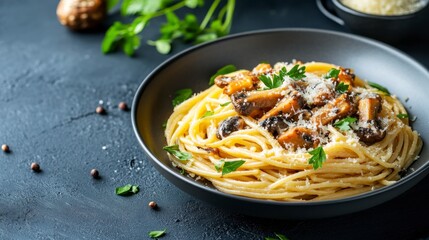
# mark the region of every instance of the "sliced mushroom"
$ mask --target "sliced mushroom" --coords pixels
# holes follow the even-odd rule
[[[313,131],[310,129],[303,127],[294,127],[281,134],[278,138],[278,142],[284,147],[287,149],[292,148],[292,149],[301,148],[306,148],[317,147],[318,143],[317,138],[316,140],[317,133]]]
[[[249,71],[247,70],[240,70],[228,74],[222,75],[217,76],[214,81],[217,86],[224,89],[224,93],[228,95],[232,95],[233,94],[242,91],[248,91],[252,90],[256,88],[259,81],[260,80]]]
[[[230,117],[221,122],[221,123],[216,134],[218,139],[222,139],[228,136],[232,133],[239,130],[244,128],[245,124],[244,120],[241,117],[237,116],[233,116],[231,117]]]
[[[282,114],[285,114],[289,116],[293,116],[303,107],[304,103],[304,102],[298,91],[293,91],[287,96],[286,96],[277,103],[273,108],[263,115],[260,119],[260,121],[263,121],[268,118]]]
[[[275,137],[277,136],[286,129],[288,128],[287,120],[285,116],[272,116],[274,117],[270,117],[264,120],[259,123],[260,125],[261,126],[269,132]]]
[[[381,110],[382,106],[381,104],[382,98],[377,94],[375,94],[359,100],[358,108],[359,120],[358,125],[359,127],[356,133],[359,136],[360,140],[369,145],[382,140],[385,136],[385,131],[382,131],[380,124],[378,120],[378,114]]]
[[[339,119],[353,114],[356,110],[356,108],[352,98],[347,94],[343,94],[338,97],[325,105],[315,112],[312,118],[313,123],[317,125],[325,125],[330,123],[337,119]]]
[[[234,107],[237,113],[241,115],[254,117],[262,115],[264,111],[268,110],[274,107],[278,101],[291,91],[284,88],[277,88],[273,89],[260,91],[241,92],[231,95],[231,100]]]

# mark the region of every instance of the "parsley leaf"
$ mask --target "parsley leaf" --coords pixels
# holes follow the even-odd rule
[[[165,16],[167,21],[164,25],[163,23],[160,28],[161,36],[157,41],[149,41],[148,44],[155,46],[158,51],[163,54],[170,52],[172,42],[177,39],[181,39],[185,42],[191,42],[198,43],[213,40],[225,35],[229,34],[235,7],[235,0],[228,0],[224,1],[216,0],[212,2],[201,22],[199,22],[196,16],[189,13],[181,20],[176,16],[173,13],[184,8],[193,9],[203,6],[204,0],[179,0],[175,1],[167,0],[122,0],[120,11],[122,16],[136,16],[131,24],[124,24],[120,22],[116,22],[110,27],[106,33],[102,43],[102,53],[108,53],[113,51],[122,46],[124,52],[131,57],[139,46],[136,39],[140,40],[140,34],[152,19],[159,17]],[[109,10],[119,3],[119,0],[107,0]]]
[[[159,238],[165,235],[166,231],[166,229],[162,230],[150,231],[149,233],[149,237],[154,238]]]
[[[322,167],[323,162],[327,161],[326,160],[326,155],[323,149],[324,148],[320,146],[309,152],[307,152],[313,156],[310,158],[308,163],[313,165],[313,169],[315,169],[315,170],[321,167]]]
[[[344,93],[348,91],[349,85],[347,84],[343,84],[345,83],[341,82],[336,86],[335,90],[339,93]]]
[[[215,113],[212,111],[206,111],[201,118],[205,118],[206,117],[211,116]]]
[[[163,148],[164,150],[178,158],[178,159],[183,161],[188,160],[191,158],[192,158],[192,156],[191,154],[187,152],[183,152],[179,150],[179,146],[177,145],[173,145],[171,146],[164,146]]]
[[[239,167],[245,163],[245,161],[244,160],[230,161],[226,162],[223,160],[222,160],[217,164],[215,164],[215,169],[219,172],[221,169],[222,171],[222,176],[229,173],[236,171]]]
[[[339,69],[331,68],[325,76],[324,78],[326,79],[333,78],[337,78],[340,72],[340,70]]]
[[[128,196],[132,194],[135,194],[139,192],[139,187],[136,185],[126,184],[128,185],[126,185],[119,187],[116,188],[115,191],[116,194],[122,196]]]
[[[383,92],[387,95],[390,96],[390,93],[388,89],[379,84],[372,82],[368,81],[368,85],[379,90]]]
[[[306,77],[305,72],[306,67],[305,66],[299,67],[299,66],[297,63],[287,74],[288,76],[294,80],[299,80],[305,77]]]
[[[232,102],[229,101],[221,104],[219,105],[222,107],[224,107],[230,104]]]
[[[188,88],[186,89],[182,89],[175,92],[175,96],[173,100],[172,99],[172,103],[174,107],[180,104],[191,97],[193,93],[192,89],[188,89]]]
[[[335,123],[334,122],[334,126],[339,128],[339,129],[343,131],[347,131],[350,130],[350,125],[351,123],[355,123],[357,120],[356,118],[352,117],[347,117]]]
[[[289,239],[285,236],[281,234],[275,233],[276,237],[277,238],[270,237],[266,237],[265,240],[287,240]]]
[[[227,65],[219,69],[215,74],[210,77],[209,85],[213,85],[214,84],[214,80],[217,76],[222,75],[224,75],[235,71],[238,69],[235,66],[230,64],[231,65]]]
[[[162,128],[165,129],[166,129],[167,123],[168,122],[165,122],[162,124]]]
[[[119,0],[107,0],[106,6],[107,4],[107,10],[109,11],[116,6],[119,2]]]
[[[409,118],[409,115],[408,114],[404,114],[400,113],[402,114],[397,114],[397,116],[400,120],[401,119]]]
[[[271,89],[280,87],[283,83],[284,81],[284,77],[288,74],[287,71],[286,67],[284,67],[278,72],[280,73],[272,75],[272,78],[266,75],[263,75],[259,76],[259,80],[260,80],[264,83],[267,88],[267,89]]]

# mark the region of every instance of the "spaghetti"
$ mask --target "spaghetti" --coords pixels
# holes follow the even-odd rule
[[[184,170],[191,176],[208,180],[219,190],[226,193],[260,199],[284,201],[312,201],[341,198],[354,195],[392,184],[400,178],[400,172],[408,167],[418,157],[422,144],[419,134],[410,127],[405,108],[397,98],[391,95],[381,87],[375,88],[355,76],[351,70],[325,63],[308,63],[294,62],[294,64],[278,63],[272,68],[269,64],[260,64],[251,71],[242,70],[219,76],[215,80],[216,84],[176,106],[167,123],[165,133],[168,145],[177,147],[178,152],[189,154],[189,159],[181,160],[169,154],[174,165]],[[309,163],[314,150],[322,150],[326,159],[321,159],[318,166]],[[235,167],[226,171],[220,171],[226,168],[225,163],[238,163]]]

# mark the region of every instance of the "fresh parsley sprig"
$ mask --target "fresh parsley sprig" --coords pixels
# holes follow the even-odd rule
[[[164,146],[163,149],[164,150],[173,155],[180,160],[184,161],[188,160],[193,157],[192,156],[191,154],[187,152],[183,152],[179,150],[179,146],[177,145],[172,145],[170,146]]]
[[[354,123],[358,120],[356,118],[352,117],[348,117],[344,118],[335,123],[334,122],[334,126],[338,128],[343,131],[347,131],[350,130],[350,124]]]
[[[191,10],[203,6],[205,0],[123,0],[121,6],[121,14],[124,16],[137,16],[132,22],[127,24],[119,22],[116,22],[108,29],[102,42],[101,49],[103,53],[108,53],[113,51],[120,47],[128,56],[132,56],[139,47],[141,42],[140,34],[150,22],[154,18],[165,16],[167,20],[160,29],[161,37],[153,41],[148,41],[148,44],[155,46],[158,52],[162,54],[166,54],[170,52],[172,43],[177,39],[181,39],[186,42],[190,42],[199,43],[213,40],[219,37],[228,35],[232,24],[232,20],[235,7],[235,0],[213,0],[201,23],[194,14],[189,13],[181,20],[174,12],[180,9],[187,8]],[[117,0],[109,0],[107,4],[110,10],[120,2]]]
[[[172,103],[174,107],[178,105],[188,99],[193,95],[193,93],[192,89],[186,88],[188,89],[182,89],[175,92],[175,96],[173,100],[172,99]]]
[[[311,156],[312,155],[310,159],[309,160],[309,164],[311,164],[313,165],[313,169],[315,169],[315,170],[321,167],[322,167],[322,165],[326,160],[326,154],[324,151],[323,147],[319,146],[313,150],[308,152]]]
[[[287,71],[286,67],[284,67],[280,70],[278,74],[273,74],[272,77],[266,76],[268,75],[263,75],[259,76],[259,80],[261,81],[265,84],[266,88],[267,89],[271,89],[280,87],[283,84],[285,75],[286,76],[288,76],[295,81],[300,80],[305,77],[306,77],[305,72],[306,67],[305,66],[299,67],[299,65],[294,65],[291,70]]]
[[[326,79],[333,78],[337,78],[340,72],[340,70],[335,68],[331,68],[328,72],[324,77]]]
[[[222,160],[217,164],[215,164],[215,168],[218,172],[222,171],[222,176],[229,173],[236,171],[239,167],[245,163],[245,161],[244,160],[230,161],[226,161]]]
[[[305,77],[306,77],[305,72],[306,66],[299,67],[298,63],[297,65],[293,65],[295,66],[287,73],[288,76],[294,80],[300,80]]]
[[[287,74],[287,70],[286,67],[283,67],[279,72],[278,74],[275,74],[270,77],[266,75],[263,75],[259,76],[259,80],[263,82],[265,84],[266,88],[267,89],[271,89],[280,87],[283,83],[284,82],[284,78]]]
[[[165,235],[166,231],[166,229],[162,230],[158,230],[152,231],[149,232],[149,237],[152,238],[159,238]]]
[[[349,85],[347,84],[342,83],[344,82],[340,82],[335,88],[335,90],[339,93],[344,93],[348,91]]]
[[[116,194],[122,196],[128,196],[132,194],[135,194],[139,192],[139,187],[136,185],[126,184],[128,185],[126,185],[119,187],[116,188],[115,191]]]
[[[205,118],[213,115],[215,113],[212,111],[206,111],[201,118]]]

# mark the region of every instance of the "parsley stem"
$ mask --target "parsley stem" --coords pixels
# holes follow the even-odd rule
[[[226,17],[225,21],[222,27],[224,31],[230,32],[229,31],[231,27],[232,21],[234,10],[235,4],[235,0],[228,0],[227,6],[227,10]]]
[[[205,29],[212,16],[219,4],[221,0],[215,0],[210,7],[208,11],[200,25],[200,29]]]
[[[155,12],[155,13],[151,15],[151,19],[152,18],[158,17],[164,15],[168,12],[173,12],[181,8],[186,6],[185,0],[180,2],[179,2],[174,5],[171,6],[161,10],[162,11]]]

